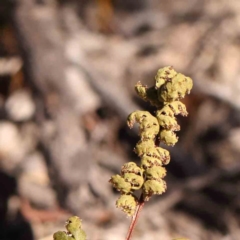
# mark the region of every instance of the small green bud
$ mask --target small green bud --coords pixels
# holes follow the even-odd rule
[[[163,141],[166,145],[173,146],[175,145],[178,140],[178,138],[175,133],[170,130],[163,130],[161,131],[160,132],[160,137],[159,137],[161,141]]]
[[[122,193],[130,193],[131,191],[131,184],[124,179],[124,178],[119,175],[113,175],[109,181],[111,183],[112,183],[114,188],[115,188]]]
[[[148,181],[144,182],[143,189],[145,195],[148,196],[154,195],[155,194],[159,194],[157,195],[164,193],[166,190],[166,185],[165,181],[161,180],[146,180]]]
[[[145,174],[147,179],[150,180],[159,180],[165,177],[166,175],[166,169],[160,166],[153,166],[153,167],[146,169]]]
[[[117,201],[116,202],[116,206],[119,208],[129,216],[132,216],[135,212],[135,211],[138,203],[136,199],[136,198],[131,195],[121,195]]]

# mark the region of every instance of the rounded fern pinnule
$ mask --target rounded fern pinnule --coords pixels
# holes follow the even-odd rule
[[[67,232],[63,231],[59,231],[55,233],[54,232],[53,239],[56,240],[86,240],[86,234],[84,230],[82,228],[82,223],[81,219],[77,216],[71,216],[66,222],[66,228]]]
[[[59,232],[55,232],[53,236],[53,239],[56,240],[69,240],[69,236],[67,236],[66,232],[62,231],[57,231]]]
[[[151,179],[153,180],[148,180],[144,182],[143,188],[143,192],[144,196],[148,199],[153,195],[159,195],[165,192],[167,187],[165,181],[161,179],[157,180]]]
[[[147,111],[142,111],[138,110],[140,111],[136,111],[130,114],[127,119],[127,123],[130,128],[132,128],[135,122],[142,123],[143,120],[148,117],[154,117]]]
[[[118,175],[113,175],[109,181],[111,183],[112,183],[115,188],[123,194],[127,194],[132,192],[141,188],[144,181],[143,176],[143,170],[134,163],[132,162],[125,164],[122,167],[121,172],[121,176],[117,174]]]
[[[147,86],[142,85],[142,84],[141,82],[137,82],[136,86],[135,84],[135,89],[139,97],[141,97],[143,100],[147,101],[147,88],[148,90]]]
[[[163,167],[154,165],[154,166],[151,167],[146,169],[145,172],[146,179],[151,180],[158,180],[164,178],[166,175],[166,169]]]
[[[81,228],[82,226],[82,220],[77,216],[71,216],[66,222],[66,229],[70,232],[75,229],[77,228]]]
[[[155,146],[155,144],[154,140],[150,139],[144,139],[146,140],[141,140],[137,143],[135,149],[134,147],[134,152],[140,157],[144,155],[145,154],[149,156],[154,156],[152,157],[160,158],[159,154]]]
[[[141,159],[141,168],[145,170],[148,168],[150,168],[154,166],[162,166],[163,164],[161,160],[157,158],[148,156],[147,155],[143,155]]]
[[[143,173],[143,169],[142,171],[141,167],[137,166],[138,165],[134,162],[127,162],[129,163],[125,163],[122,167],[121,170],[121,174],[128,173],[134,173],[140,175],[144,174]]]
[[[136,208],[138,204],[137,198],[132,195],[131,195],[124,194],[120,196],[116,202],[116,207],[119,208],[125,213],[129,216],[132,216],[135,212]]]
[[[160,131],[159,139],[165,144],[169,146],[173,146],[177,143],[178,139],[178,138],[174,132],[172,131],[174,130],[164,130]]]
[[[173,116],[178,114],[175,114],[171,107],[170,108],[169,103],[167,103],[167,104],[163,106],[164,107],[159,110],[157,110],[156,115],[156,116],[161,114],[162,115],[173,117],[175,117]]]
[[[137,190],[141,188],[144,182],[143,176],[138,175],[134,173],[125,173],[123,176],[123,177],[125,180],[125,181],[130,183],[131,185],[131,190]]]
[[[157,119],[159,123],[160,127],[170,130],[177,131],[181,130],[180,129],[180,127],[177,122],[176,118],[172,116],[168,116],[161,113],[162,112],[157,111],[156,114]]]
[[[139,212],[143,205],[147,201],[154,195],[161,194],[165,192],[167,188],[166,183],[163,179],[166,175],[167,170],[163,166],[170,162],[170,156],[169,151],[159,146],[159,143],[163,143],[169,146],[173,146],[177,143],[178,138],[175,132],[180,130],[180,127],[175,116],[178,115],[187,116],[186,106],[180,101],[185,95],[189,93],[193,85],[191,78],[177,72],[170,65],[169,66],[159,69],[155,77],[155,85],[150,87],[146,86],[139,82],[135,85],[135,90],[139,97],[156,107],[154,115],[146,111],[137,110],[130,114],[127,119],[127,124],[131,129],[136,122],[139,126],[139,133],[140,139],[135,146],[134,151],[140,159],[140,166],[132,162],[124,164],[121,170],[121,175],[114,175],[110,180],[114,187],[120,191],[121,195],[115,204],[129,216],[133,216],[127,240],[129,240]],[[136,190],[140,190],[141,195],[138,199],[133,195]]]
[[[189,93],[193,86],[191,78],[187,77],[180,73],[178,73],[178,74],[168,81],[165,82],[158,90],[158,97],[159,101],[165,102],[169,102],[179,100],[185,97],[185,95]]]
[[[159,131],[159,126],[157,118],[151,115],[149,112],[145,111],[136,111],[134,112],[128,116],[127,123],[127,124],[131,129],[136,121],[139,125],[139,134],[142,140],[143,139],[154,139],[158,133]],[[148,129],[147,131],[145,130]]]
[[[85,240],[86,238],[86,233],[81,229],[82,227],[82,220],[77,216],[73,216],[69,218],[66,223],[66,228],[70,236],[70,233],[72,237],[77,240]]]
[[[179,114],[183,116],[187,116],[188,114],[187,109],[186,111],[186,107],[182,102],[178,101],[172,101],[174,102],[170,102],[168,105],[170,109],[171,108],[174,113],[174,115],[179,115]]]
[[[177,73],[173,68],[172,66],[168,66],[163,68],[162,68],[158,70],[156,75],[155,78],[155,88],[157,89],[161,87],[165,82],[169,81],[174,77],[178,74]]]
[[[170,160],[170,155],[169,151],[165,149],[160,147],[156,147],[158,152],[159,152],[160,160],[161,160],[163,165],[165,165],[169,164]]]
[[[117,189],[119,191],[124,194],[126,193],[130,193],[131,191],[131,183],[127,182],[122,176],[118,175],[113,175],[109,181],[109,182],[113,184],[113,187]]]

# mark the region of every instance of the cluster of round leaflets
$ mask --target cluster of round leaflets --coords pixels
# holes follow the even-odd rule
[[[139,202],[133,191],[139,190],[143,191],[141,197],[146,202],[152,195],[161,194],[166,191],[166,183],[163,179],[166,175],[166,170],[163,166],[168,164],[170,160],[170,155],[168,151],[158,146],[160,142],[162,142],[169,146],[173,146],[179,140],[174,131],[179,131],[180,127],[177,122],[175,115],[187,116],[187,111],[185,105],[180,100],[187,94],[189,94],[193,86],[192,79],[176,72],[173,68],[169,66],[158,70],[155,80],[155,86],[151,87],[144,86],[139,81],[135,87],[137,93],[141,98],[157,108],[154,116],[146,111],[135,111],[128,116],[127,123],[131,129],[136,121],[139,125],[139,134],[141,139],[136,145],[134,151],[141,159],[141,163],[139,167],[133,162],[129,162],[123,165],[121,171],[120,175],[115,175],[111,177],[110,181],[117,190],[120,191],[121,195],[117,201],[116,206],[124,211],[127,215],[131,216],[134,214]]]

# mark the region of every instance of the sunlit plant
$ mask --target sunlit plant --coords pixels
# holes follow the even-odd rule
[[[135,123],[139,123],[139,133],[140,139],[135,146],[134,151],[139,157],[141,161],[139,166],[133,162],[129,162],[124,164],[121,169],[120,174],[113,175],[109,181],[120,193],[120,196],[116,202],[116,206],[122,210],[126,214],[132,218],[126,240],[130,239],[139,214],[145,203],[154,195],[163,194],[167,188],[166,182],[163,180],[166,175],[167,171],[165,167],[170,161],[170,155],[169,151],[159,146],[161,142],[169,146],[174,146],[178,140],[178,138],[175,132],[180,130],[180,127],[175,116],[178,115],[187,116],[186,106],[180,101],[191,91],[193,84],[192,79],[182,74],[177,72],[170,66],[159,69],[155,78],[155,85],[151,87],[147,87],[140,82],[136,84],[135,89],[139,97],[156,107],[156,111],[152,114],[147,111],[135,111],[128,116],[127,121],[128,126],[132,128]],[[68,219],[66,227],[67,232],[60,231],[54,234],[54,240],[86,240],[86,233],[81,229],[81,222],[79,218],[75,216]],[[140,198],[135,195],[136,191],[140,192]]]
[[[140,166],[133,162],[128,162],[122,166],[120,174],[112,176],[110,180],[112,184],[121,194],[115,205],[128,215],[132,217],[132,220],[126,240],[130,239],[133,230],[139,213],[145,202],[149,200],[153,195],[161,194],[165,192],[167,187],[166,183],[163,179],[166,175],[166,170],[164,166],[170,162],[170,156],[169,151],[159,146],[160,142],[170,146],[174,146],[178,140],[178,138],[175,132],[181,130],[175,116],[178,115],[187,116],[186,106],[180,101],[191,91],[193,84],[192,79],[180,73],[177,73],[172,67],[168,66],[158,70],[155,80],[155,85],[151,87],[144,86],[140,81],[135,86],[136,93],[145,101],[156,107],[154,115],[147,111],[135,111],[128,116],[127,123],[131,129],[135,123],[139,123],[139,133],[140,139],[133,151],[141,158]],[[140,190],[141,194],[138,199],[134,194],[135,190]]]

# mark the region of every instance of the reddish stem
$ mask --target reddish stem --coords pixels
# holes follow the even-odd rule
[[[128,233],[126,239],[126,240],[130,240],[132,235],[132,233],[135,227],[137,220],[139,216],[139,214],[143,207],[145,203],[143,196],[142,194],[139,200],[139,203],[135,212],[132,218],[132,220],[129,227]]]

